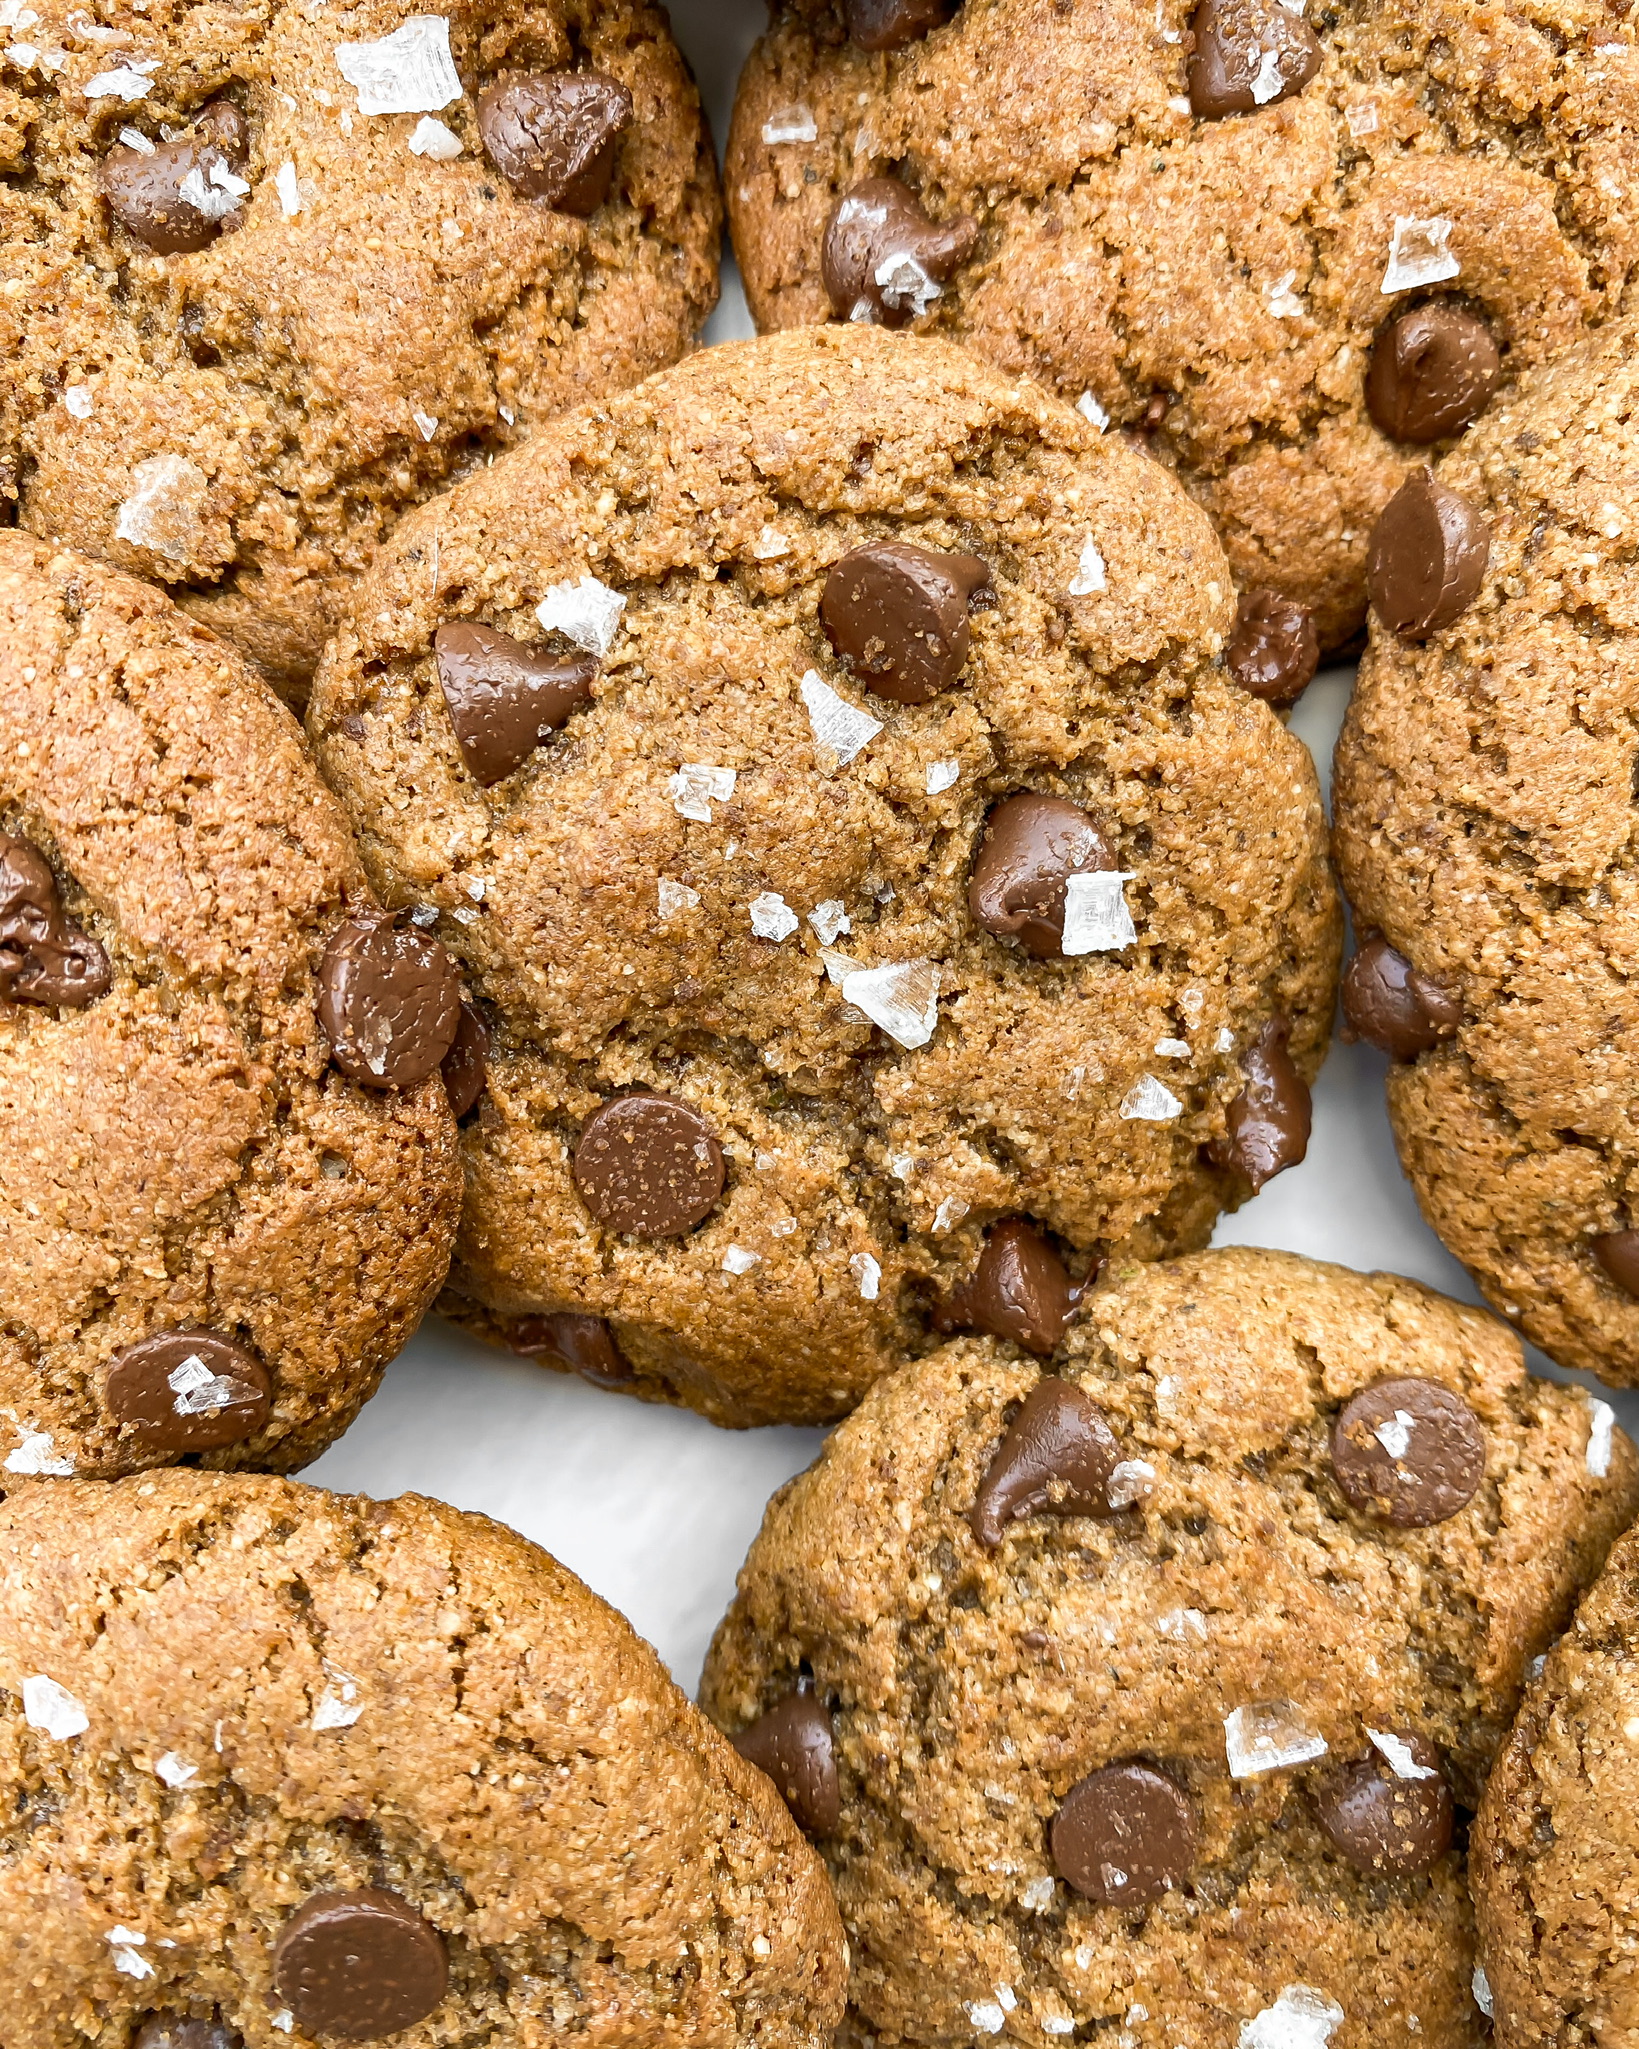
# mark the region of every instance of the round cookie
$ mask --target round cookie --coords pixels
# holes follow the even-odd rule
[[[772,1502],[706,1666],[702,1706],[781,1786],[827,1859],[851,1945],[858,2038],[948,2045],[1131,2037],[1132,2049],[1359,2049],[1387,2043],[1480,2044],[1462,1830],[1516,1707],[1526,1666],[1559,1629],[1639,1500],[1634,1449],[1578,1391],[1532,1380],[1506,1327],[1409,1282],[1238,1248],[1123,1272],[1094,1293],[1062,1359],[1049,1369],[965,1339],[878,1383],[809,1469]],[[789,1721],[806,1727],[805,1774],[794,1769]]]
[[[1625,327],[1510,395],[1433,474],[1415,477],[1384,515],[1374,554],[1375,625],[1336,755],[1336,853],[1364,942],[1344,981],[1346,1025],[1390,1054],[1389,1103],[1401,1158],[1425,1215],[1493,1303],[1556,1360],[1625,1386],[1639,1383],[1639,843],[1635,830],[1636,718],[1639,714],[1639,575],[1631,545],[1634,461],[1639,454],[1639,374]]]
[[[1050,1353],[1094,1262],[1118,1245],[1146,1257],[1204,1242],[1218,1211],[1303,1154],[1311,1078],[1328,1036],[1337,927],[1310,758],[1270,712],[1227,679],[1219,654],[1233,614],[1228,572],[1205,519],[1162,471],[1053,400],[942,344],[840,327],[714,350],[610,403],[576,412],[402,526],[365,581],[317,679],[308,730],[386,902],[428,917],[467,975],[491,1035],[487,1092],[462,1127],[468,1192],[447,1309],[519,1349],[730,1423],[834,1419],[939,1321],[984,1325]]]
[[[388,2037],[406,2049],[534,2049],[571,2031],[590,2048],[679,2032],[705,2042],[824,2049],[845,1996],[844,1946],[822,1868],[765,1782],[698,1716],[626,1623],[553,1559],[498,1524],[411,1495],[383,1503],[255,1476],[170,1472],[113,1484],[26,1485],[0,1507],[0,1776],[7,1795],[0,1877],[8,2049],[312,2049]]]
[[[341,812],[310,765],[291,715],[230,648],[176,610],[163,594],[104,566],[13,531],[0,536],[0,1213],[0,1468],[10,1475],[115,1475],[179,1461],[292,1469],[316,1457],[351,1421],[443,1282],[461,1195],[455,1129],[439,1068],[459,1024],[460,986],[436,941],[384,919],[371,896]]]
[[[1524,368],[1550,360],[1619,308],[1639,254],[1639,59],[1631,27],[1601,8],[1560,0],[1529,13],[1367,0],[1310,8],[1263,0],[781,0],[742,77],[724,178],[741,274],[761,327],[864,318],[950,335],[1142,438],[1209,508],[1250,604],[1276,593],[1312,609],[1322,646],[1339,647],[1362,623],[1366,546],[1376,515],[1427,446],[1443,444]]]
[[[428,14],[380,4],[329,9],[281,0],[245,12],[115,0],[90,14],[66,0],[31,0],[14,14],[0,94],[0,485],[22,524],[159,582],[300,700],[343,591],[399,516],[567,405],[627,385],[685,353],[716,297],[721,203],[696,90],[659,10],[638,0],[544,0],[520,12],[483,0]]]

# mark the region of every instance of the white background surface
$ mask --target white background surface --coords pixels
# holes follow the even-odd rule
[[[389,1371],[381,1392],[346,1437],[305,1475],[319,1484],[386,1497],[410,1489],[495,1516],[548,1548],[630,1618],[692,1695],[711,1630],[732,1597],[734,1577],[774,1488],[813,1458],[820,1433],[790,1429],[735,1433],[718,1430],[690,1414],[640,1404],[482,1347],[434,1318]],[[1282,1247],[1364,1270],[1387,1269],[1419,1278],[1466,1300],[1478,1299],[1466,1276],[1423,1223],[1396,1161],[1383,1102],[1383,1058],[1370,1048],[1334,1043],[1315,1094],[1315,1127],[1309,1157],[1218,1228],[1216,1241]],[[673,24],[698,76],[719,145],[725,137],[735,78],[765,17],[761,0],[675,0]],[[1313,751],[1324,780],[1352,676],[1337,670],[1314,683],[1291,722]],[[753,332],[731,265],[725,265],[723,301],[706,336],[713,342]],[[1626,1428],[1639,1427],[1639,1394],[1612,1398]]]

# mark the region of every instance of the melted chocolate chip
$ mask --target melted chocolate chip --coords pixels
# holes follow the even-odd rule
[[[844,20],[849,37],[859,47],[872,52],[896,51],[924,38],[951,17],[951,0],[844,0]]]
[[[484,148],[497,169],[525,197],[540,200],[556,211],[586,218],[604,203],[612,186],[619,140],[635,114],[632,96],[622,84],[593,73],[536,73],[491,86],[477,101],[476,118]]]
[[[1119,1448],[1102,1411],[1072,1382],[1052,1376],[1041,1379],[1022,1404],[985,1473],[968,1519],[978,1542],[988,1550],[998,1547],[1008,1523],[1038,1514],[1108,1518],[1117,1513],[1108,1500],[1108,1483],[1120,1459]]]
[[[1421,1528],[1452,1518],[1471,1500],[1486,1472],[1486,1439],[1478,1419],[1466,1400],[1437,1382],[1416,1376],[1381,1380],[1354,1397],[1336,1418],[1331,1439],[1331,1458],[1338,1484],[1350,1505],[1397,1528]]]
[[[721,1195],[726,1178],[722,1151],[712,1127],[694,1108],[664,1095],[645,1091],[624,1095],[604,1104],[587,1120],[574,1156],[573,1173],[580,1195],[593,1215],[612,1231],[659,1239],[687,1234],[706,1218]]]
[[[456,737],[467,765],[479,782],[488,786],[506,777],[591,697],[591,686],[600,666],[592,657],[557,658],[487,626],[450,622],[438,628],[433,641],[440,683]]]
[[[1088,812],[1067,800],[1027,791],[1006,799],[991,812],[971,871],[968,908],[975,923],[999,937],[1017,939],[1027,952],[1042,958],[1061,958],[1069,877],[1076,873],[1114,870],[1119,865],[1099,822]]]
[[[1409,1061],[1430,1050],[1457,1031],[1462,1017],[1461,1003],[1443,985],[1413,968],[1408,960],[1377,933],[1364,939],[1344,973],[1342,993],[1346,1040],[1362,1039],[1400,1061]]]
[[[1412,1875],[1428,1871],[1452,1845],[1455,1804],[1442,1772],[1437,1748],[1423,1737],[1407,1732],[1400,1735],[1414,1769],[1431,1775],[1398,1778],[1387,1761],[1376,1756],[1356,1761],[1321,1783],[1315,1800],[1321,1827],[1340,1852],[1361,1871],[1385,1875]]]
[[[836,1833],[840,1820],[840,1793],[832,1720],[826,1707],[813,1692],[799,1691],[786,1697],[731,1740],[740,1754],[772,1780],[801,1828],[821,1837]]]
[[[1368,559],[1367,578],[1370,601],[1383,625],[1406,639],[1421,639],[1453,623],[1472,604],[1481,587],[1490,554],[1490,527],[1469,500],[1437,480],[1427,468],[1415,472],[1388,503],[1374,527]]]
[[[485,1020],[472,1004],[462,1000],[456,1035],[441,1064],[441,1070],[452,1115],[458,1119],[464,1116],[476,1105],[488,1086],[487,1062],[490,1046],[490,1033]]]
[[[601,1317],[569,1312],[558,1312],[524,1318],[514,1328],[511,1348],[523,1356],[547,1358],[598,1386],[617,1387],[630,1384],[635,1374],[622,1353],[608,1323]]]
[[[1429,444],[1461,430],[1483,411],[1501,376],[1501,354],[1486,322],[1457,307],[1436,301],[1401,312],[1388,322],[1373,342],[1365,387],[1366,404],[1373,422],[1391,439],[1416,445]]]
[[[204,1330],[184,1330],[157,1335],[117,1351],[104,1371],[104,1403],[114,1420],[128,1429],[142,1450],[178,1455],[215,1449],[245,1441],[264,1427],[271,1409],[271,1379],[260,1358],[245,1344]]]
[[[1191,19],[1193,46],[1187,64],[1187,84],[1191,110],[1199,117],[1211,119],[1252,112],[1294,96],[1317,73],[1322,61],[1321,46],[1307,23],[1276,0],[1202,0]]]
[[[1297,701],[1317,672],[1320,644],[1310,608],[1267,587],[1244,593],[1239,599],[1236,620],[1225,649],[1226,665],[1236,685],[1277,709],[1287,709]]]
[[[159,2015],[147,2020],[136,2035],[132,2049],[244,2049],[242,2036],[215,2017],[208,2019],[193,2019],[175,2016]]]
[[[1050,1356],[1067,1329],[1082,1295],[1049,1240],[1029,1222],[1016,1218],[1001,1221],[991,1229],[974,1273],[933,1314],[934,1327],[943,1333],[974,1328],[1007,1339],[1040,1356]]]
[[[1594,1237],[1589,1245],[1592,1255],[1604,1273],[1616,1286],[1635,1298],[1639,1298],[1639,1231],[1626,1230]]]
[[[367,1888],[345,1892],[323,1892],[313,1895],[288,1920],[272,1954],[275,1992],[305,2031],[353,2040],[377,2040],[425,2020],[442,2002],[448,1987],[448,1961],[443,1937],[408,1902],[394,1892]]]
[[[1199,1829],[1193,1802],[1170,1777],[1140,1762],[1109,1766],[1080,1781],[1068,1794],[1050,1827],[1051,1858],[1062,1877],[1080,1894],[1102,1905],[1135,1906],[1154,1901],[1187,1878],[1197,1856]]]
[[[992,588],[989,565],[973,555],[936,553],[904,542],[869,543],[841,558],[829,571],[819,605],[820,621],[834,650],[870,690],[901,703],[923,704],[950,687],[958,678],[970,649],[969,603]]]
[[[25,839],[0,832],[0,1000],[70,1008],[84,1007],[105,993],[111,984],[111,969],[103,948],[64,915],[52,869],[40,851]]]
[[[936,225],[901,180],[884,176],[864,181],[838,200],[827,223],[822,250],[822,274],[832,308],[838,317],[900,327],[928,311],[941,295],[940,288],[973,250],[978,234],[977,224],[965,215]]]
[[[1243,1175],[1255,1195],[1274,1176],[1305,1159],[1311,1131],[1312,1109],[1310,1092],[1287,1052],[1290,1028],[1287,1019],[1278,1015],[1270,1019],[1241,1059],[1246,1086],[1226,1109],[1226,1139],[1212,1148],[1214,1161]]]
[[[382,914],[370,913],[347,920],[332,937],[320,967],[318,1015],[337,1067],[352,1079],[377,1088],[405,1088],[437,1072],[456,1039],[461,1017],[459,986],[449,959],[438,942],[413,929],[404,929]]]
[[[101,164],[100,183],[111,211],[131,235],[158,254],[191,253],[205,248],[221,234],[241,226],[246,192],[240,189],[247,147],[243,116],[230,101],[215,101],[204,109],[187,135],[143,150],[120,142],[109,151]]]

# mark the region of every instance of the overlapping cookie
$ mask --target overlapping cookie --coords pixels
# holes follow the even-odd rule
[[[1123,1272],[1096,1292],[1055,1369],[964,1339],[878,1383],[805,1474],[773,1500],[707,1664],[702,1705],[780,1787],[827,1859],[852,1949],[856,2039],[931,2045],[1117,2039],[1135,2049],[1340,2049],[1485,2040],[1464,1861],[1465,1831],[1535,1655],[1544,1651],[1639,1502],[1639,1461],[1602,1403],[1527,1376],[1518,1342],[1493,1319],[1390,1276],[1365,1277],[1282,1254],[1234,1250]]]
[[[960,339],[1007,369],[1027,371],[1172,463],[1214,517],[1249,603],[1275,592],[1312,610],[1322,646],[1338,646],[1362,623],[1366,550],[1375,517],[1426,448],[1444,445],[1526,369],[1552,360],[1620,308],[1639,253],[1639,51],[1625,19],[1566,0],[1530,11],[1359,0],[1308,9],[1298,0],[781,0],[741,83],[724,175],[740,267],[757,321],[767,329],[834,318],[915,327]]]
[[[842,327],[711,351],[613,403],[574,414],[403,526],[380,557],[318,677],[309,731],[386,902],[436,931],[466,974],[490,1033],[487,1091],[463,1125],[468,1199],[446,1308],[480,1330],[602,1381],[738,1423],[834,1418],[934,1328],[978,1326],[1050,1355],[1095,1264],[1115,1247],[1147,1257],[1205,1241],[1215,1215],[1303,1155],[1311,1078],[1328,1037],[1337,928],[1310,759],[1220,659],[1235,610],[1227,569],[1206,520],[1163,471],[1057,402],[941,344]]]
[[[165,585],[295,697],[303,696],[339,593],[401,513],[562,407],[630,383],[684,353],[715,297],[720,209],[712,154],[692,82],[657,10],[622,0],[548,0],[519,11],[478,0],[432,14],[381,4],[330,10],[286,0],[250,12],[123,0],[89,10],[64,0],[6,0],[0,126],[0,485],[22,523]]]

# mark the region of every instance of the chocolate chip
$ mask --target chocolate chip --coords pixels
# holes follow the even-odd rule
[[[840,1821],[840,1790],[831,1717],[823,1702],[812,1692],[798,1691],[788,1696],[731,1740],[740,1754],[772,1780],[801,1828],[813,1835],[828,1836],[836,1832]]]
[[[1483,411],[1501,376],[1501,357],[1491,331],[1483,320],[1451,304],[1432,302],[1399,313],[1379,332],[1372,346],[1364,393],[1371,419],[1387,437],[1407,444],[1429,444],[1461,430]]]
[[[461,1014],[459,987],[450,961],[439,943],[416,930],[400,928],[387,916],[373,912],[349,919],[333,935],[320,966],[318,1016],[337,1066],[352,1079],[376,1088],[406,1088],[437,1071],[456,1040]]]
[[[1425,467],[1408,479],[1383,510],[1373,531],[1367,566],[1368,594],[1381,623],[1404,638],[1421,639],[1454,622],[1472,604],[1480,589],[1490,555],[1490,527],[1470,501],[1442,483]]]
[[[1258,1037],[1241,1058],[1245,1085],[1226,1110],[1226,1139],[1212,1148],[1214,1161],[1243,1175],[1255,1195],[1272,1177],[1305,1159],[1312,1126],[1311,1092],[1288,1055],[1289,1023],[1279,1014],[1266,1022]]]
[[[1626,1230],[1594,1237],[1591,1241],[1590,1249],[1597,1263],[1612,1282],[1629,1295],[1639,1298],[1639,1231]]]
[[[177,2016],[158,2015],[147,2020],[136,2035],[132,2049],[244,2049],[242,2036],[215,2017],[208,2019],[193,2019]]]
[[[0,832],[0,1000],[70,1008],[83,1008],[105,993],[111,984],[111,968],[102,946],[65,917],[51,867],[39,849],[25,839]]]
[[[1415,1769],[1432,1775],[1400,1778],[1386,1761],[1375,1756],[1351,1763],[1321,1784],[1315,1797],[1321,1827],[1340,1852],[1361,1871],[1385,1875],[1412,1875],[1428,1871],[1452,1845],[1455,1806],[1434,1745],[1409,1731],[1397,1736]]]
[[[433,641],[440,683],[465,762],[478,781],[487,786],[506,777],[591,697],[591,686],[600,666],[592,657],[557,658],[487,626],[450,622],[438,628]]]
[[[896,51],[920,40],[950,19],[951,0],[844,0],[844,19],[849,38],[858,46],[871,52]]]
[[[107,153],[100,168],[100,183],[111,211],[131,235],[158,254],[194,253],[242,223],[246,190],[241,176],[247,148],[243,116],[230,101],[216,101],[204,108],[187,135],[143,150],[120,142]]]
[[[1485,1474],[1486,1442],[1480,1422],[1466,1400],[1437,1382],[1417,1376],[1381,1380],[1354,1397],[1336,1418],[1331,1439],[1331,1458],[1338,1483],[1350,1506],[1399,1528],[1423,1528],[1455,1516],[1472,1498]]]
[[[705,1219],[723,1192],[725,1171],[722,1149],[709,1123],[693,1108],[662,1094],[644,1091],[618,1097],[600,1107],[585,1123],[573,1160],[574,1179],[586,1207],[611,1231],[658,1239],[684,1235]]]
[[[1083,1779],[1068,1793],[1050,1828],[1052,1859],[1061,1876],[1080,1894],[1100,1904],[1135,1906],[1154,1901],[1189,1877],[1198,1851],[1198,1822],[1192,1801],[1170,1777],[1140,1762],[1109,1766]]]
[[[411,2026],[430,2015],[443,2002],[448,1986],[448,1961],[443,1937],[406,1900],[389,1890],[366,1889],[315,1893],[288,1920],[273,1952],[273,1987],[302,2029],[348,2040],[376,2040]]]
[[[487,1060],[490,1048],[490,1033],[484,1018],[472,1004],[462,1000],[455,1037],[440,1066],[452,1115],[460,1119],[476,1105],[487,1087]]]
[[[601,1387],[625,1387],[635,1377],[607,1322],[601,1317],[569,1312],[559,1312],[523,1318],[514,1328],[511,1348],[522,1356],[547,1358]]]
[[[1042,1378],[1020,1406],[984,1476],[968,1519],[978,1542],[987,1549],[997,1548],[1008,1523],[1038,1514],[1108,1518],[1116,1513],[1108,1499],[1108,1483],[1120,1459],[1120,1451],[1101,1409],[1072,1382],[1051,1376]]]
[[[178,1455],[214,1449],[242,1442],[264,1428],[271,1408],[271,1379],[260,1358],[245,1344],[204,1330],[183,1330],[156,1335],[121,1349],[106,1367],[102,1391],[107,1409],[144,1450]]]
[[[1346,1041],[1363,1040],[1401,1061],[1409,1061],[1432,1049],[1455,1032],[1462,1021],[1461,1003],[1442,984],[1418,971],[1378,933],[1363,940],[1343,976],[1342,994]]]
[[[593,73],[535,73],[492,86],[477,100],[476,119],[485,150],[502,175],[524,196],[543,201],[554,210],[584,218],[590,216],[606,200],[612,184],[619,140],[635,114],[632,94],[620,83]]]
[[[829,571],[819,604],[819,618],[833,649],[870,690],[901,703],[920,704],[930,700],[956,682],[970,648],[969,602],[991,589],[991,568],[973,555],[939,553],[895,540],[864,545],[841,558]]]
[[[991,1229],[974,1272],[933,1314],[934,1327],[944,1333],[974,1328],[1010,1340],[1043,1358],[1051,1354],[1067,1329],[1082,1295],[1049,1240],[1029,1222],[1017,1218],[1002,1220]]]
[[[1115,870],[1119,863],[1096,817],[1068,800],[1027,791],[1004,800],[990,815],[972,867],[968,893],[970,914],[977,925],[1001,938],[1016,938],[1029,954],[1045,958],[1061,957],[1069,877],[1077,873]]]
[[[1286,709],[1296,702],[1316,674],[1320,644],[1310,608],[1271,589],[1261,588],[1240,595],[1237,617],[1225,649],[1226,666],[1237,686],[1277,709]]]
[[[901,180],[884,176],[863,181],[837,202],[827,222],[822,249],[822,274],[832,308],[837,317],[899,327],[927,312],[977,241],[978,225],[965,215],[936,225]]]
[[[1187,63],[1187,87],[1192,112],[1209,120],[1250,112],[1280,102],[1299,92],[1321,67],[1322,46],[1300,14],[1291,12],[1278,0],[1202,0],[1191,20],[1193,47]]]

